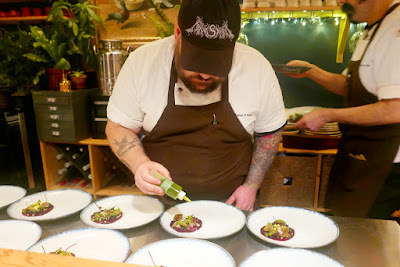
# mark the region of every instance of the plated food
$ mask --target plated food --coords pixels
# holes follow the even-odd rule
[[[248,229],[258,238],[266,242],[282,246],[297,248],[315,248],[327,245],[335,241],[339,235],[339,228],[337,224],[328,217],[320,213],[306,209],[293,207],[281,207],[268,207],[257,210],[248,216],[246,224]],[[260,229],[265,228],[267,222],[276,222],[275,218],[284,219],[284,222],[290,225],[289,230],[289,237],[291,227],[295,233],[291,238],[284,241],[280,240],[276,240],[266,236]]]
[[[103,208],[99,206],[100,211],[94,212],[92,216],[91,215],[91,220],[96,223],[105,224],[110,224],[115,222],[120,219],[123,215],[122,210],[121,212],[120,208],[113,207],[109,209],[103,209]]]
[[[19,250],[25,250],[34,244],[40,239],[42,232],[41,227],[37,224],[33,222],[22,220],[0,220],[0,248],[12,249]]]
[[[149,196],[135,195],[121,195],[117,196],[105,197],[89,205],[84,209],[82,211],[80,215],[81,220],[86,224],[92,227],[114,229],[122,230],[123,229],[128,229],[142,226],[155,220],[164,212],[164,206],[158,199]]]
[[[232,256],[222,247],[214,243],[205,240],[188,238],[173,238],[155,242],[147,245],[134,252],[125,262],[128,263],[147,266],[183,267],[203,267],[207,266],[230,267],[235,267],[235,262]]]
[[[123,262],[127,257],[130,252],[130,244],[128,238],[118,231],[108,229],[92,228],[85,228],[82,229],[66,231],[56,235],[51,236],[40,241],[28,249],[28,251],[39,253],[48,253],[72,256],[73,253],[76,257],[83,258],[101,260],[119,262]]]
[[[254,267],[265,266],[268,262],[268,266],[291,267],[296,266],[319,267],[344,267],[340,263],[322,254],[309,250],[302,249],[284,248],[274,248],[276,249],[262,250],[257,252],[246,259],[238,267]]]
[[[23,188],[18,186],[6,185],[0,185],[0,209],[9,205],[16,201],[17,201],[26,195],[26,189]]]
[[[183,232],[194,232],[201,228],[202,226],[202,221],[198,218],[197,218],[193,215],[185,216],[182,214],[176,214],[170,224],[170,227],[177,231],[178,232],[182,233]]]
[[[22,214],[25,216],[40,216],[46,214],[52,210],[53,210],[54,206],[50,203],[46,201],[47,202],[41,202],[41,200],[39,200],[35,203],[30,205],[22,210]]]
[[[90,194],[82,190],[68,189],[62,189],[58,190],[52,190],[36,193],[22,198],[8,207],[7,212],[10,218],[34,221],[43,221],[59,219],[73,214],[80,211],[88,205],[89,205],[93,198]]]
[[[293,123],[294,123],[300,120],[301,118],[302,120],[303,115],[298,113],[294,113],[296,114],[289,115],[288,118],[288,122]]]
[[[275,221],[271,223],[269,222],[264,226],[260,229],[261,234],[267,237],[268,238],[279,241],[286,241],[292,238],[293,237],[295,233],[294,229],[288,226],[285,221],[281,220],[275,220]]]
[[[52,252],[50,252],[50,254],[54,254],[67,256],[71,256],[75,257],[75,253],[69,252],[68,251],[69,248],[75,245],[76,245],[76,243],[68,247],[64,250],[61,249],[63,248],[58,248],[56,251]],[[43,247],[44,253],[46,253],[44,249]]]
[[[245,226],[246,217],[243,212],[235,207],[222,202],[216,201],[201,200],[199,201],[195,201],[177,204],[164,212],[160,218],[160,223],[163,229],[169,233],[176,236],[181,237],[208,239],[215,239],[229,236],[241,230]],[[195,217],[201,220],[201,227],[196,226],[196,231],[178,231],[171,227],[171,223],[177,214],[188,215],[195,215]]]

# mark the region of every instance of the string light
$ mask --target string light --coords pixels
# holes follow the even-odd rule
[[[308,18],[304,17],[275,17],[271,16],[271,12],[261,12],[265,15],[260,17],[255,18],[245,19],[242,20],[241,28],[243,29],[249,22],[253,22],[253,25],[261,26],[261,24],[268,24],[272,26],[281,25],[293,25],[312,26],[316,27],[326,25],[339,25],[341,18],[339,17],[324,17],[322,18],[317,16]]]

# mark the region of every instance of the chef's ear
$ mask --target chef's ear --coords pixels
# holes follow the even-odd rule
[[[181,33],[177,20],[174,25],[174,33],[175,39],[176,41],[178,37]]]

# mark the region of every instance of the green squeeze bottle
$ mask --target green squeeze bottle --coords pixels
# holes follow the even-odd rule
[[[182,189],[182,187],[167,178],[158,172],[154,170],[151,170],[150,172],[152,176],[161,180],[162,181],[160,185],[159,186],[163,189],[164,193],[170,197],[175,200],[178,198],[180,200],[184,200],[188,202],[192,201],[187,197],[185,192]]]

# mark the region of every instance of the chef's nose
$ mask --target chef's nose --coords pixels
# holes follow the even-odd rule
[[[205,80],[207,80],[212,76],[207,74],[201,73],[199,73],[199,75]]]

